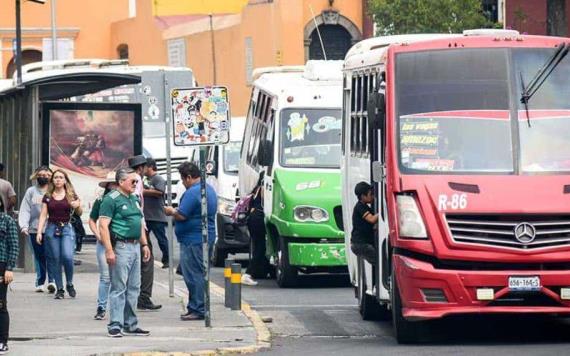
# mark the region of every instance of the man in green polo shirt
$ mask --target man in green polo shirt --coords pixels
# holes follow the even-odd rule
[[[114,177],[119,187],[104,197],[101,203],[99,220],[101,240],[105,248],[105,256],[110,269],[111,285],[109,299],[110,321],[108,325],[108,336],[113,337],[121,337],[125,335],[148,336],[150,331],[143,330],[137,326],[137,318],[135,312],[141,283],[140,266],[141,261],[140,254],[142,245],[143,261],[149,261],[150,255],[143,224],[143,216],[138,198],[133,193],[140,177],[131,169],[119,169]]]

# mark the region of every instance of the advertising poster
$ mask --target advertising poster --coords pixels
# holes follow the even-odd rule
[[[171,92],[172,107],[174,130],[174,144],[178,146],[207,145],[215,145],[224,144],[229,141],[230,115],[227,89],[223,87],[176,89]]]
[[[125,104],[77,104],[56,103],[44,105],[44,146],[43,163],[49,163],[51,170],[62,169],[67,173],[82,202],[84,213],[82,218],[85,222],[93,202],[99,193],[98,183],[106,177],[108,173],[122,167],[126,167],[127,158],[141,152],[142,141],[140,115],[140,106]]]

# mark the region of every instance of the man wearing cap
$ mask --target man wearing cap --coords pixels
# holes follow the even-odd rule
[[[135,311],[141,284],[140,267],[142,250],[142,261],[148,262],[151,256],[143,224],[144,220],[138,197],[133,193],[140,177],[131,169],[119,169],[114,177],[119,188],[104,197],[101,203],[99,220],[100,236],[105,249],[106,260],[109,266],[111,281],[111,287],[109,297],[109,305],[110,315],[108,327],[108,337],[120,337],[124,335],[147,336],[149,332],[138,327],[138,322]]]
[[[156,305],[151,301],[154,276],[154,259],[152,255],[152,245],[150,239],[147,239],[151,253],[150,261],[141,261],[141,283],[140,294],[138,298],[137,308],[143,310],[157,310],[161,308],[161,305]],[[128,158],[128,164],[130,168],[132,168],[139,177],[134,194],[138,197],[141,205],[141,208],[144,212],[144,198],[143,194],[144,190],[144,185],[142,180],[146,165],[147,160],[143,154]],[[146,224],[143,219],[143,226],[146,236],[146,231],[147,229]]]
[[[351,238],[351,251],[358,256],[363,258],[372,264],[377,264],[378,257],[377,250],[374,244],[374,231],[375,227],[378,222],[378,214],[374,214],[370,206],[374,200],[374,196],[372,186],[365,182],[359,182],[355,187],[355,191],[358,201],[353,209],[352,222],[353,228]]]
[[[99,271],[99,281],[97,303],[97,310],[94,319],[99,320],[104,319],[106,313],[110,286],[110,280],[109,267],[106,260],[105,253],[105,247],[102,242],[101,237],[97,223],[100,216],[100,208],[103,198],[112,191],[114,191],[117,187],[115,180],[116,172],[110,171],[105,180],[99,182],[99,187],[104,189],[104,192],[93,203],[88,222],[90,228],[97,240],[96,247],[96,254]]]

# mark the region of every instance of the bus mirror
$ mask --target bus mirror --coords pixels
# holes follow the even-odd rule
[[[367,105],[367,110],[369,125],[370,129],[382,129],[385,118],[385,97],[383,93],[374,92],[370,94]]]
[[[206,170],[206,174],[212,176],[217,176],[217,171],[216,162],[211,160],[207,161],[205,166]]]
[[[384,166],[381,162],[377,161],[373,161],[375,162],[372,162],[372,178],[373,182],[379,183],[383,181],[385,177],[385,171]]]
[[[268,141],[264,140],[262,141],[261,141],[259,145],[258,158],[258,163],[259,165],[264,167],[271,166],[273,162],[273,150],[272,143]]]

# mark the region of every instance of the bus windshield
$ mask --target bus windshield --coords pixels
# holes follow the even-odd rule
[[[397,129],[399,138],[400,166],[404,173],[445,174],[463,173],[467,174],[555,172],[570,171],[570,141],[566,138],[570,128],[570,83],[567,79],[570,74],[570,59],[564,58],[528,103],[528,112],[520,100],[522,90],[521,75],[525,84],[529,82],[552,54],[553,48],[481,48],[477,49],[457,49],[398,54],[396,64],[396,106],[398,121]],[[516,93],[511,91],[512,86],[516,88]]]
[[[281,116],[280,159],[280,164],[285,167],[339,168],[341,153],[340,147],[341,135],[341,109],[322,109],[296,108],[282,110]]]
[[[223,168],[226,173],[234,174],[238,174],[240,155],[241,145],[241,141],[231,141],[223,147],[224,162],[224,166]]]

